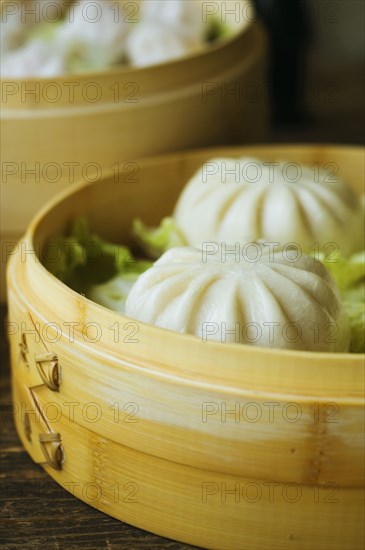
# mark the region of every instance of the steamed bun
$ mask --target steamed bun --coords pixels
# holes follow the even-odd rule
[[[200,43],[191,41],[175,32],[175,30],[158,22],[153,23],[145,21],[138,24],[128,37],[126,50],[128,59],[132,66],[142,67],[169,61],[189,54],[200,46]]]
[[[337,177],[331,178],[327,172],[320,170],[316,174],[313,168],[292,163],[265,163],[257,159],[243,158],[238,159],[226,158],[216,158],[203,165],[193,177],[182,192],[175,209],[174,218],[189,245],[200,247],[203,242],[211,241],[243,244],[251,241],[264,240],[284,245],[290,242],[295,242],[307,251],[318,242],[320,250],[329,242],[335,242],[343,254],[348,255],[363,248],[363,230],[364,216],[360,201],[354,193]]]
[[[23,46],[27,40],[30,31],[38,25],[42,24],[45,20],[58,22],[63,17],[66,10],[70,3],[69,0],[16,0],[14,1],[0,1],[0,51],[2,58],[2,62],[6,54]],[[13,73],[17,73],[16,68]]]
[[[72,13],[60,28],[56,40],[60,53],[65,59],[68,72],[81,72],[85,70],[98,70],[104,68],[120,61],[126,53],[126,38],[133,25],[128,19],[122,9],[123,3],[110,0],[96,0],[91,3],[87,0],[81,0],[72,7]]]
[[[202,0],[147,0],[141,3],[141,19],[147,22],[161,23],[172,30],[175,34],[179,34],[181,37],[193,42],[204,42],[207,32],[207,25],[204,21],[204,6]]]
[[[42,40],[35,39],[25,44],[22,48],[9,52],[2,61],[1,66],[1,74],[6,75],[6,78],[28,78],[34,76],[51,78],[63,73],[66,69],[64,61],[62,57],[58,56],[52,47],[47,47]]]
[[[2,1],[0,4],[0,52],[2,56],[7,52],[20,46],[21,46],[25,39],[28,30],[28,26],[35,23],[25,20],[25,19],[21,9],[21,3],[14,3],[9,7]]]
[[[176,247],[167,252],[148,270],[137,279],[127,299],[126,306],[126,315],[138,320],[182,333],[187,333],[208,340],[248,343],[258,346],[316,351],[345,352],[349,346],[349,325],[336,285],[324,266],[313,258],[305,255],[298,255],[298,250],[276,248],[259,244],[231,252],[209,248],[201,250],[189,247]]]
[[[202,47],[208,32],[208,24],[203,22],[202,2],[198,0],[149,0],[141,3],[140,8],[141,21],[131,32],[127,40],[127,54],[129,62],[135,67],[142,67],[165,62],[190,54]]]

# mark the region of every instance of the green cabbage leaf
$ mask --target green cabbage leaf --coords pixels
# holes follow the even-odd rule
[[[365,250],[346,258],[339,253],[332,255],[330,259],[326,260],[326,257],[322,256],[319,258],[330,272],[335,280],[342,296],[342,300],[348,315],[350,321],[351,331],[351,338],[350,351],[356,353],[365,353]]]
[[[181,246],[186,246],[187,243],[172,217],[167,217],[162,219],[160,225],[156,228],[147,227],[140,219],[135,219],[133,223],[133,227],[132,231],[137,243],[147,256],[154,259],[157,259],[170,248]]]
[[[42,260],[43,265],[55,276],[75,291],[84,295],[100,304],[122,312],[127,295],[138,276],[152,266],[151,261],[136,260],[127,247],[117,244],[110,243],[91,231],[85,219],[81,218],[75,221],[69,236],[60,236],[47,243],[43,251]]]

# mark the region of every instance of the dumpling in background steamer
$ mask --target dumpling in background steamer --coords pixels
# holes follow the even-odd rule
[[[202,4],[201,0],[146,0],[140,4],[140,11],[141,21],[132,31],[128,38],[127,50],[130,63],[135,66],[141,67],[164,62],[185,56],[203,47],[210,28],[211,22],[203,22]]]
[[[203,23],[203,9],[201,0],[148,0],[131,2],[127,0],[81,0],[74,2],[67,0],[25,0],[18,5],[24,9],[16,10],[13,16],[9,17],[2,36],[3,43],[1,73],[2,77],[53,77],[59,75],[104,70],[116,64],[122,65],[128,62],[139,67],[167,61],[187,55],[203,47],[214,26],[211,17]],[[21,23],[25,5],[30,12],[35,6],[46,19],[39,18],[40,24],[34,25],[35,15],[26,18],[27,24]]]
[[[188,247],[173,248],[164,254],[154,265],[138,278],[127,299],[126,306],[126,315],[137,320],[182,333],[192,334],[207,340],[247,343],[263,347],[332,352],[347,352],[349,347],[349,324],[334,281],[324,266],[313,258],[305,255],[297,259],[297,250],[272,250],[262,245],[262,256],[252,262],[252,256],[242,254],[239,262],[230,254],[223,263],[220,253],[206,255],[200,250]],[[319,332],[316,337],[315,326]]]
[[[57,53],[51,45],[46,46],[42,40],[33,39],[21,48],[11,52],[8,52],[2,61],[1,66],[1,74],[8,78],[49,77],[55,77],[65,72],[66,68],[63,59]]]
[[[1,54],[0,73],[3,78],[53,77],[63,73],[66,69],[63,57],[56,44],[54,39],[58,30],[62,24],[63,18],[70,4],[67,0],[44,0],[40,2],[36,0],[28,0],[20,2],[12,2],[12,7],[15,11],[10,14],[2,4],[1,43]]]
[[[203,43],[207,35],[207,29],[208,23],[203,21],[204,17],[203,10],[203,2],[200,0],[146,0],[141,3],[140,10],[142,21],[151,22],[158,22],[166,26],[181,37],[192,43]]]
[[[127,55],[129,63],[133,66],[142,67],[164,62],[185,56],[202,46],[197,42],[193,42],[178,34],[171,28],[158,22],[153,23],[146,21],[141,21],[130,34],[127,39]]]
[[[1,17],[0,22],[0,38],[1,56],[3,57],[6,52],[22,45],[26,36],[30,22],[23,21],[23,18],[21,8],[21,2],[13,2],[10,11],[9,8],[10,4],[6,5],[5,2],[0,2],[0,13]],[[27,2],[23,2],[24,6]]]
[[[42,3],[38,0],[28,0],[16,1],[9,2],[0,1],[0,45],[2,58],[7,52],[22,47],[30,30],[37,24],[42,23],[46,17],[50,21],[61,19],[70,3],[68,0],[42,0]]]
[[[203,165],[186,185],[177,203],[173,218],[189,245],[200,247],[202,242],[241,243],[262,240],[284,244],[294,242],[307,251],[318,241],[320,248],[331,242],[336,243],[344,256],[364,248],[364,210],[358,197],[337,177],[331,178],[325,170],[316,175],[314,170],[306,166],[292,167],[293,173],[288,167],[291,163],[280,162],[278,166],[255,159],[243,158],[238,159],[226,158],[215,158]]]
[[[65,61],[68,72],[79,72],[103,69],[123,60],[126,52],[126,37],[136,23],[130,22],[123,8],[125,1],[116,2],[112,0],[95,0],[91,2],[87,0],[81,0],[71,8],[71,12],[64,23],[60,28],[56,38],[58,48]],[[85,18],[85,9],[88,15],[89,19]]]

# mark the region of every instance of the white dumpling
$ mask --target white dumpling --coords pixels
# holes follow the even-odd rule
[[[2,42],[1,75],[5,77],[51,77],[69,73],[79,73],[102,70],[116,64],[122,64],[128,61],[133,65],[139,67],[164,62],[184,56],[195,51],[203,46],[208,24],[202,22],[202,6],[200,0],[186,1],[181,0],[133,2],[126,0],[80,0],[74,3],[67,0],[25,0],[12,3],[15,7],[2,26],[1,38]],[[34,26],[35,17],[32,13],[36,9],[39,24]]]
[[[196,42],[203,42],[207,34],[208,23],[204,22],[203,3],[201,0],[144,0],[141,4],[141,21],[156,23],[160,23],[169,28],[173,33],[178,34],[183,38]]]
[[[6,53],[17,49],[23,46],[27,39],[30,31],[38,25],[46,21],[57,23],[61,20],[70,4],[69,0],[17,0],[9,2],[0,2],[1,19],[0,24],[0,34],[1,56],[4,57]]]
[[[67,0],[29,0],[17,3],[20,4],[13,15],[6,18],[14,25],[17,18],[19,19],[18,31],[21,35],[21,39],[11,45],[7,35],[2,35],[2,40],[6,41],[8,46],[2,52],[0,72],[2,77],[6,78],[53,77],[69,72],[67,61],[70,56],[69,45],[62,35],[65,29],[74,18],[70,11],[65,19],[65,15],[71,3]]]
[[[190,246],[201,246],[202,242],[210,241],[231,243],[263,240],[280,243],[283,247],[286,243],[295,242],[307,251],[318,242],[321,249],[330,242],[336,243],[342,252],[346,255],[363,248],[363,231],[364,217],[359,198],[337,177],[332,178],[324,171],[315,172],[314,168],[284,162],[276,163],[266,163],[256,159],[242,158],[238,159],[226,158],[216,158],[208,162],[198,170],[182,192],[175,209],[174,219]]]
[[[5,3],[1,2],[0,7],[0,13],[1,17],[0,24],[0,35],[1,55],[8,51],[18,47],[22,44],[25,35],[27,31],[27,26],[22,23],[22,17],[20,9],[11,14],[7,14],[5,8]]]
[[[137,67],[142,67],[165,62],[174,59],[185,56],[197,48],[199,44],[193,43],[175,32],[172,28],[157,22],[150,22],[146,21],[138,24],[134,30],[129,35],[127,39],[127,56],[130,64]]]
[[[1,77],[12,78],[47,77],[54,77],[65,72],[66,68],[63,60],[52,47],[53,46],[42,40],[33,39],[21,48],[7,53],[2,60],[0,71]]]
[[[138,278],[127,299],[125,312],[129,317],[167,329],[198,336],[204,341],[222,341],[248,343],[258,346],[302,350],[336,352],[349,351],[349,324],[335,284],[325,267],[313,258],[305,255],[298,258],[297,250],[285,250],[257,244],[252,250],[242,250],[239,258],[235,255],[227,254],[223,257],[221,251],[201,250],[189,247],[180,247],[169,250],[148,270]]]
[[[0,37],[1,55],[3,59],[5,53],[19,47],[23,44],[30,27],[34,25],[34,18],[25,17],[25,10],[27,7],[33,7],[34,2],[27,1],[19,2],[0,2],[0,13],[1,17],[0,22]]]
[[[123,2],[117,2],[110,0],[96,0],[92,2],[88,0],[82,0],[72,6],[64,24],[59,29],[56,39],[60,55],[64,56],[69,72],[81,72],[87,70],[98,70],[109,66],[122,60],[126,51],[126,37],[135,23],[130,22],[123,9]]]

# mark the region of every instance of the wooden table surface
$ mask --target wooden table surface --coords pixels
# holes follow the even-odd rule
[[[5,309],[1,306],[1,375],[0,379],[1,401],[1,457],[0,461],[1,503],[0,543],[2,550],[71,550],[75,549],[96,550],[120,550],[127,549],[140,550],[186,550],[194,547],[156,536],[118,521],[98,511],[75,498],[51,479],[42,468],[33,462],[23,448],[16,432],[11,413],[11,392],[8,348],[3,323],[5,316]]]

